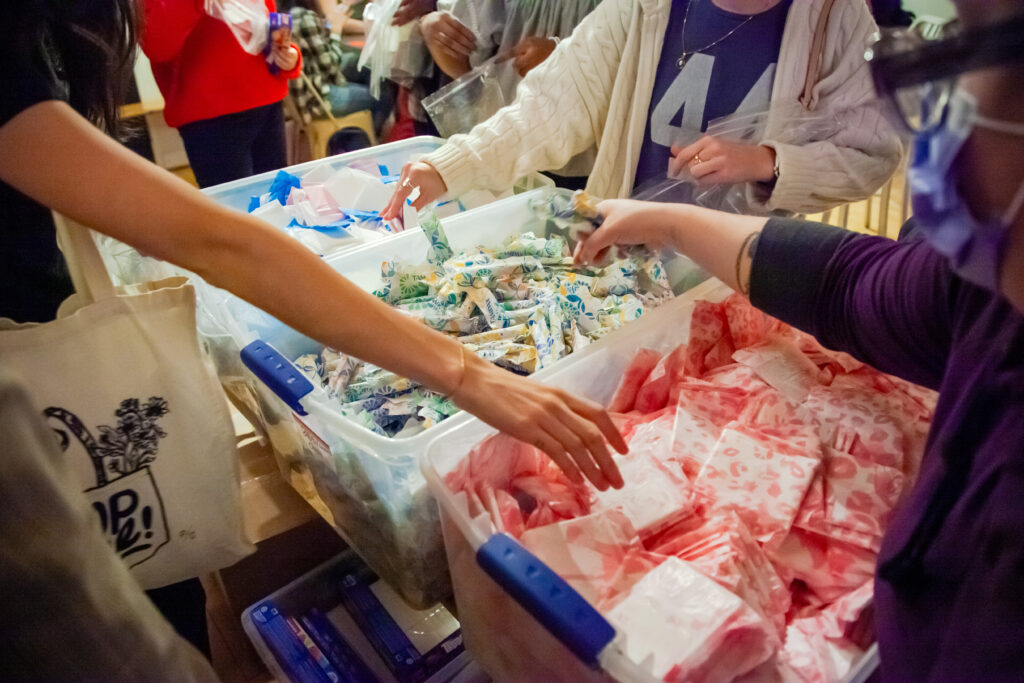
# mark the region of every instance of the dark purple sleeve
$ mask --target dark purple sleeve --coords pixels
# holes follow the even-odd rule
[[[942,377],[952,342],[951,302],[958,279],[952,276],[946,260],[923,242],[901,243],[884,238],[854,233],[829,226],[791,219],[770,219],[760,235],[752,265],[750,299],[755,306],[780,319],[815,336],[825,346],[846,352],[878,369],[936,390]]]

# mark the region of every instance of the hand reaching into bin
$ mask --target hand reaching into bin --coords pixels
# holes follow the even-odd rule
[[[415,188],[419,189],[419,193],[412,203],[412,207],[418,211],[444,195],[447,191],[447,186],[437,170],[427,162],[409,162],[403,168],[395,192],[386,207],[382,210],[380,215],[383,220],[387,221],[401,216],[403,203],[409,198]]]
[[[582,483],[581,471],[599,490],[606,490],[609,485],[620,489],[623,485],[623,479],[607,447],[606,440],[620,453],[627,452],[627,445],[605,410],[593,402],[576,397],[566,391],[528,380],[496,366],[472,354],[466,354],[465,375],[451,395],[456,404],[495,428],[542,450],[576,483]]]
[[[757,237],[768,218],[727,214],[692,205],[617,199],[602,201],[597,206],[597,211],[604,216],[601,228],[588,235],[582,235],[574,254],[574,263],[599,263],[611,247],[643,244],[655,249],[669,247],[693,259],[696,263],[731,287],[744,294],[749,292],[750,267]]]
[[[544,450],[575,479],[583,473],[600,489],[623,484],[604,439],[622,453],[627,446],[601,407],[502,370],[466,350],[462,344],[397,311],[347,280],[297,241],[259,219],[219,205],[193,187],[119,145],[62,102],[39,103],[0,126],[0,180],[76,220],[152,255],[194,272],[211,285],[231,291],[295,329],[335,349],[414,380],[450,397],[460,406],[495,427]]]

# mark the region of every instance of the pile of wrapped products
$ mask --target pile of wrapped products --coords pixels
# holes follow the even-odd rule
[[[619,461],[626,488],[599,492],[587,484],[574,484],[538,449],[497,434],[481,443],[446,477],[446,485],[467,503],[471,515],[517,538],[600,611],[625,638],[625,653],[657,679],[668,681],[839,681],[864,651],[849,637],[872,596],[872,581],[881,539],[894,509],[915,478],[937,394],[869,368],[848,355],[824,349],[813,338],[757,311],[737,294],[720,303],[697,302],[688,342],[665,355],[641,348],[622,377],[609,407],[631,448]]]
[[[389,169],[381,164],[378,175],[353,167],[335,169],[329,166],[320,166],[301,177],[280,170],[265,193],[250,196],[248,212],[284,231],[317,254],[326,255],[338,249],[381,238],[419,225],[416,213],[407,202],[402,217],[386,222],[380,218],[380,212],[390,200],[399,176],[388,173]],[[486,191],[472,191],[457,200],[446,200],[436,207],[436,214],[442,217],[494,201],[495,195]]]
[[[519,374],[528,375],[550,366],[673,296],[660,257],[645,250],[633,251],[601,268],[574,267],[566,239],[557,233],[543,238],[530,231],[510,237],[503,244],[475,248],[455,255],[435,214],[423,214],[421,226],[430,243],[427,263],[414,265],[388,260],[382,264],[382,283],[375,293],[379,298],[434,329],[450,334],[477,355]],[[295,364],[336,400],[342,414],[378,435],[399,438],[413,436],[451,416],[458,410],[450,401],[408,379],[328,349],[294,359]]]

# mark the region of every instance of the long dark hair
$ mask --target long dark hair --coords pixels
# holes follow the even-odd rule
[[[21,56],[30,55],[53,65],[58,78],[67,88],[68,102],[75,110],[106,131],[116,133],[119,129],[119,107],[124,101],[133,71],[140,25],[139,12],[135,0],[21,0],[5,4],[3,17],[7,27],[5,38],[8,48],[0,48],[0,52],[13,49]]]

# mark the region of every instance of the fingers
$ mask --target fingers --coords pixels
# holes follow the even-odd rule
[[[458,59],[468,57],[468,53],[464,52],[461,48],[457,49],[449,45],[445,44],[441,45],[441,49],[447,54],[451,57]]]
[[[411,206],[417,211],[424,209],[432,200],[425,193],[421,192],[414,201],[413,199]]]
[[[413,18],[412,13],[413,9],[411,0],[402,0],[399,7],[394,14],[392,24],[394,26],[402,26]]]
[[[679,148],[672,147],[674,156],[669,157],[668,168],[668,176],[670,177],[677,178],[683,175],[685,170],[687,170],[692,159],[683,156],[675,151]]]
[[[403,205],[418,187],[420,193],[413,200],[411,204],[416,210],[420,210],[443,195],[446,191],[443,179],[433,167],[424,162],[410,162],[403,167],[393,195],[388,203],[381,212],[380,217],[385,221],[394,219],[403,215]]]
[[[443,52],[450,57],[457,59],[468,57],[472,52],[471,48],[468,49],[454,42],[450,37],[443,33],[438,33],[434,44]]]
[[[574,265],[579,266],[584,263],[583,258],[583,244],[587,237],[588,236],[582,236],[576,244],[573,251],[573,261]]]
[[[712,180],[709,176],[721,172],[724,168],[727,161],[725,157],[720,156],[709,160],[703,160],[699,163],[695,161],[690,164],[689,169],[694,178],[700,182],[708,182]]]
[[[606,411],[600,406],[592,402],[566,394],[563,398],[576,415],[575,425],[577,433],[607,481],[615,488],[622,488],[624,482],[618,467],[607,447],[606,440],[619,452],[625,454],[628,450],[628,446]]]
[[[403,0],[395,14],[393,20],[392,25],[397,26],[401,26],[429,12],[429,7],[422,6],[413,0]],[[346,6],[346,8],[351,14],[351,9]]]
[[[381,212],[380,217],[385,221],[394,219],[402,214],[402,207],[404,202],[412,191],[411,183],[408,181],[410,173],[411,163],[407,163],[403,167],[394,193],[389,202]]]
[[[472,31],[466,26],[453,17],[451,17],[451,24],[455,33],[455,37],[465,44],[470,50],[475,49],[476,38]]]
[[[606,440],[620,453],[625,455],[628,451],[628,445],[606,410],[596,403],[576,397],[570,396],[568,401],[575,412],[592,421],[598,428]]]
[[[607,229],[607,226],[603,226],[601,230],[598,230],[586,237],[581,239],[574,254],[574,261],[578,256],[578,263],[597,263],[601,261],[602,253],[613,244],[613,236],[612,231]]]
[[[674,155],[688,161],[699,155],[711,139],[707,136],[703,136],[688,146],[680,147],[673,146],[672,151]]]
[[[474,34],[463,24],[450,15],[444,14],[438,27],[438,36],[443,47],[459,56],[467,56],[473,52],[476,42]]]
[[[695,166],[707,162],[710,151],[708,147],[713,139],[708,136],[703,136],[696,141],[686,146],[672,145],[671,150],[673,156],[669,162],[669,176],[674,177],[679,177],[687,170],[692,171]]]
[[[518,74],[522,77],[530,70],[530,61],[527,55],[521,55],[514,58],[514,66]]]
[[[597,489],[604,491],[608,488],[609,482],[596,464],[598,454],[591,454],[585,441],[579,432],[583,430],[581,425],[574,423],[583,421],[574,415],[554,415],[549,413],[544,419],[541,425],[546,432],[557,440],[562,447],[572,458],[575,464]],[[610,458],[602,439],[601,448],[604,452],[605,459],[610,462]]]
[[[296,53],[290,47],[288,48],[274,51],[273,58],[274,63],[281,69],[284,71],[290,71],[295,65],[298,58]]]
[[[563,471],[574,484],[583,484],[583,477],[574,462],[556,438],[544,431],[539,430],[532,440],[532,444],[547,454]]]

